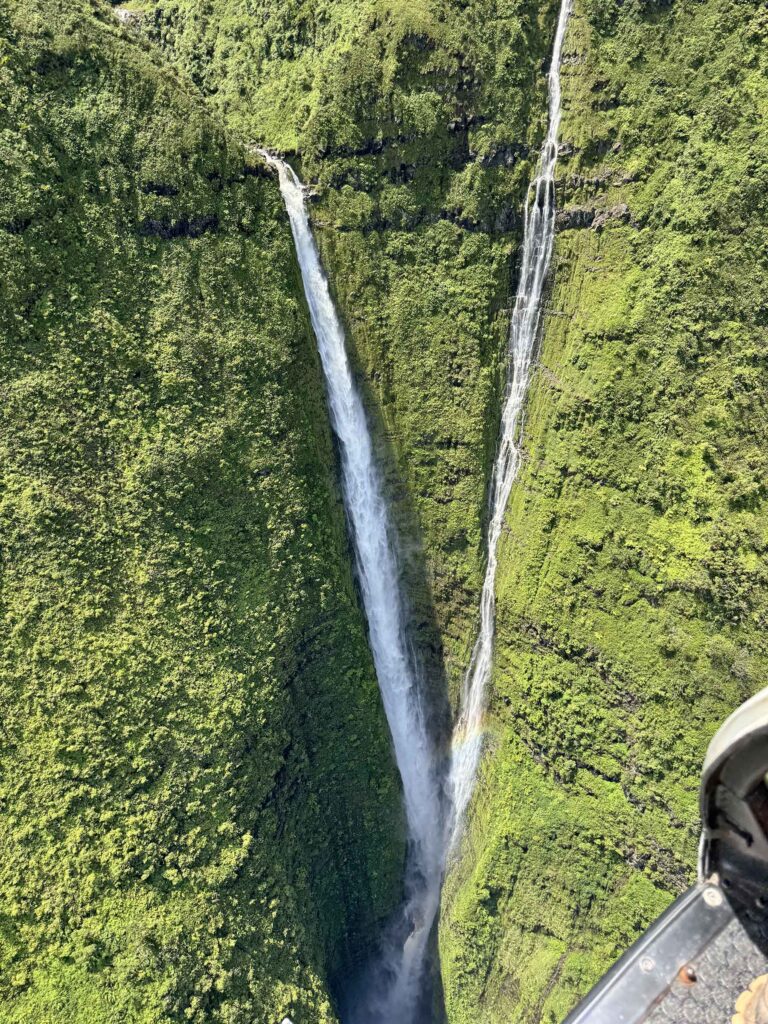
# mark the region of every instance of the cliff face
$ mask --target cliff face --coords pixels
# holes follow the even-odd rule
[[[497,659],[488,755],[462,859],[446,886],[441,941],[450,1021],[498,1021],[559,1021],[575,1000],[693,876],[698,832],[697,781],[706,745],[719,721],[766,681],[766,645],[766,401],[768,156],[766,65],[768,22],[764,8],[730,1],[620,4],[576,1],[563,70],[565,106],[559,192],[562,213],[546,327],[526,422],[526,464],[511,501],[499,573]]]
[[[3,748],[0,782],[0,1006],[10,1023],[58,1021],[330,1021],[329,984],[359,959],[397,895],[402,851],[397,787],[350,566],[320,376],[278,189],[243,149],[252,140],[289,151],[317,195],[312,214],[377,436],[403,544],[404,575],[437,691],[453,690],[470,655],[482,576],[486,485],[496,442],[507,327],[524,198],[543,132],[544,81],[556,4],[531,0],[256,0],[163,0],[134,5],[120,26],[108,6],[14,0],[1,31],[3,405],[0,488]],[[497,654],[486,759],[463,850],[446,883],[440,944],[449,1021],[554,1023],[690,878],[695,860],[697,771],[714,725],[764,681],[766,608],[767,44],[766,11],[741,0],[576,0],[565,56],[559,231],[544,336],[525,421],[526,463],[511,500],[499,571]]]
[[[377,433],[403,547],[403,563],[417,631],[439,691],[456,684],[468,659],[482,574],[485,490],[496,439],[512,269],[521,226],[521,208],[543,130],[544,76],[555,5],[536,0],[411,2],[262,3],[256,14],[231,0],[191,3],[186,0],[161,0],[147,16],[153,34],[197,81],[240,134],[299,155],[298,168],[317,193],[312,217]]]
[[[527,464],[512,499],[499,579],[498,659],[486,769],[463,856],[446,887],[441,946],[450,1020],[508,1020],[555,1020],[691,877],[697,832],[696,785],[701,756],[717,721],[759,685],[764,655],[763,391],[765,171],[764,12],[729,0],[666,3],[577,0],[565,60],[559,235],[542,352],[526,419]],[[258,24],[221,2],[197,12],[179,2],[159,6],[155,28],[244,133],[299,153],[304,177],[318,185],[315,221],[389,463],[401,532],[413,545],[409,585],[422,622],[433,634],[452,684],[466,663],[481,575],[484,497],[496,434],[506,320],[523,197],[542,130],[542,67],[551,42],[552,5],[360,5],[262,6]]]
[[[192,87],[117,23],[109,7],[18,0],[1,16],[0,221],[2,360],[0,455],[2,769],[0,779],[0,1016],[6,1022],[173,1022],[331,1021],[327,979],[357,961],[398,897],[402,851],[399,799],[384,720],[352,578],[319,370],[300,291],[292,244],[276,185],[213,120]]]

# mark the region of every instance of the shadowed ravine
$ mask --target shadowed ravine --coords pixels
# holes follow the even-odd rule
[[[521,275],[510,330],[510,369],[491,493],[487,567],[482,594],[480,631],[463,687],[460,711],[454,735],[449,788],[451,801],[446,807],[434,741],[430,734],[423,682],[408,642],[393,533],[364,407],[351,372],[344,336],[310,226],[302,183],[287,163],[263,151],[264,158],[279,171],[280,186],[290,220],[305,292],[325,377],[332,425],[339,442],[344,503],[352,538],[375,666],[402,783],[409,839],[403,909],[381,941],[379,954],[364,976],[351,985],[342,1007],[345,1024],[422,1024],[430,1012],[427,979],[430,939],[437,916],[446,855],[456,843],[472,793],[482,748],[482,722],[492,662],[495,612],[494,597],[498,545],[507,501],[519,467],[522,414],[540,320],[541,299],[553,248],[555,211],[554,178],[560,110],[559,65],[571,0],[562,0],[549,77],[549,127],[526,212]]]
[[[364,984],[354,986],[357,994],[345,1017],[350,1024],[409,1024],[415,1017],[421,998],[430,935],[437,914],[442,873],[445,824],[435,750],[429,733],[427,708],[419,674],[408,644],[392,529],[363,404],[352,375],[343,334],[310,227],[301,184],[289,165],[265,154],[268,161],[278,168],[281,188],[292,227],[304,288],[325,376],[332,425],[339,442],[344,503],[353,540],[358,573],[376,671],[402,781],[409,840],[405,885],[406,899],[403,911],[382,943],[381,952]]]

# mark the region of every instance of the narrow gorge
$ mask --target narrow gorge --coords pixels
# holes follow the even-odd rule
[[[404,906],[384,938],[379,956],[347,997],[350,1004],[345,1015],[350,1024],[410,1024],[428,1019],[431,1012],[429,996],[425,991],[430,934],[436,920],[443,863],[445,809],[436,748],[428,727],[429,714],[423,678],[408,643],[397,563],[397,541],[393,534],[364,409],[350,369],[344,338],[311,231],[301,185],[291,167],[264,152],[266,160],[278,169],[281,189],[292,227],[305,292],[325,377],[332,425],[339,443],[343,494],[353,543],[372,652],[403,789],[409,845],[404,886],[406,894]]]
[[[7,0],[0,10],[0,953],[0,1020],[15,1024],[557,1024],[694,878],[700,824],[696,786],[714,728],[768,676],[768,14],[753,0],[119,0]]]
[[[550,62],[548,127],[537,174],[526,202],[519,280],[510,329],[508,379],[501,420],[501,432],[490,491],[487,564],[481,599],[480,631],[463,685],[446,780],[441,779],[436,739],[429,734],[428,692],[408,641],[397,561],[398,539],[394,536],[365,411],[350,367],[344,335],[312,233],[302,185],[290,165],[262,149],[258,152],[279,174],[280,187],[291,224],[304,288],[326,382],[331,422],[339,443],[343,492],[376,670],[402,784],[408,829],[409,851],[406,867],[404,908],[389,928],[377,959],[356,984],[344,1015],[349,1024],[425,1024],[436,1013],[428,980],[435,967],[429,964],[430,937],[437,920],[442,879],[448,856],[455,851],[470,801],[482,751],[486,690],[492,670],[497,549],[508,500],[520,464],[522,416],[538,334],[555,230],[555,171],[561,110],[560,65],[571,0],[562,0]]]

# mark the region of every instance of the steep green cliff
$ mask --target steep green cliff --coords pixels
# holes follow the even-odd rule
[[[314,220],[371,413],[403,543],[404,576],[438,694],[456,686],[473,641],[482,574],[485,497],[495,443],[522,205],[542,135],[554,0],[162,0],[131,3],[122,28],[107,5],[15,0],[0,18],[0,244],[3,341],[0,495],[2,769],[0,779],[0,1010],[10,1024],[210,1022],[332,1021],[328,988],[361,958],[398,891],[402,851],[397,789],[350,566],[320,376],[276,184],[244,147],[252,141],[286,150],[316,193]],[[450,1024],[555,1021],[690,878],[696,855],[696,779],[706,743],[722,717],[763,682],[766,667],[766,335],[768,331],[766,10],[745,0],[576,0],[564,61],[560,220],[546,325],[525,423],[526,461],[510,505],[499,574],[497,654],[486,761],[463,849],[446,885],[439,943]]]
[[[250,8],[232,0],[162,0],[145,11],[145,29],[164,43],[241,135],[290,152],[298,150],[301,175],[318,189],[313,219],[379,440],[403,547],[403,563],[421,649],[428,651],[434,679],[445,673],[454,688],[470,651],[482,571],[486,480],[496,439],[511,272],[521,227],[520,211],[543,129],[545,87],[543,73],[556,4],[537,0],[422,0],[411,2],[341,0],[287,4],[264,0]]]
[[[761,675],[764,528],[762,430],[765,146],[759,116],[766,106],[759,63],[765,13],[737,2],[576,3],[566,56],[560,228],[545,338],[526,423],[526,467],[513,497],[499,580],[499,635],[489,755],[463,858],[447,885],[441,946],[450,1020],[489,1020],[555,1020],[689,878],[695,860],[697,772],[715,722],[757,686]],[[551,42],[552,6],[471,4],[260,6],[257,24],[233,3],[188,4],[161,4],[155,28],[242,132],[276,146],[300,150],[303,175],[318,185],[315,221],[390,464],[401,532],[418,547],[409,583],[423,619],[434,619],[451,683],[466,662],[481,574],[483,501],[496,433],[501,361],[520,208],[542,124],[541,66]]]
[[[726,0],[630,3],[578,0],[566,47],[560,225],[546,326],[526,423],[526,463],[509,508],[499,579],[497,657],[489,730],[489,750],[463,856],[445,889],[441,944],[449,1017],[452,1022],[559,1022],[576,999],[692,877],[696,857],[698,775],[707,743],[719,721],[766,681],[768,421],[766,417],[768,338],[768,14],[763,6]]]
[[[351,573],[319,369],[302,299],[291,239],[275,182],[212,120],[193,88],[118,23],[109,7],[53,0],[17,0],[0,15],[0,317],[3,333],[0,434],[0,709],[0,1017],[9,1024],[151,1024],[331,1021],[328,980],[357,961],[399,896],[402,827],[395,773]]]

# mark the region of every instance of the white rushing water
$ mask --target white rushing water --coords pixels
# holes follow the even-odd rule
[[[344,503],[350,527],[376,671],[402,782],[409,838],[405,907],[398,925],[385,936],[379,958],[345,1011],[345,1024],[422,1024],[431,1014],[424,997],[430,935],[438,912],[445,857],[458,838],[475,783],[481,752],[487,686],[491,672],[494,640],[497,551],[509,496],[520,466],[522,415],[541,317],[542,294],[552,255],[555,220],[554,178],[561,111],[560,63],[571,0],[562,0],[549,75],[549,127],[526,207],[521,272],[509,336],[509,373],[491,489],[487,566],[482,593],[480,631],[463,685],[460,712],[454,731],[450,776],[450,812],[444,815],[441,787],[418,673],[408,643],[391,525],[364,408],[351,371],[343,333],[309,224],[304,188],[288,164],[261,150],[266,160],[278,170],[281,190],[292,228],[305,291],[325,377],[332,425],[339,442]]]
[[[541,317],[543,291],[552,255],[555,229],[555,172],[561,111],[560,69],[563,43],[570,12],[571,0],[562,0],[548,79],[549,101],[549,125],[539,162],[538,173],[531,187],[526,207],[521,272],[510,328],[508,380],[501,421],[500,437],[491,486],[486,570],[482,592],[480,630],[462,688],[460,713],[454,729],[450,778],[452,821],[449,848],[454,846],[461,832],[465,814],[473,792],[482,749],[487,686],[491,675],[495,626],[495,588],[498,546],[510,493],[520,467],[523,411]]]
[[[349,1011],[350,1024],[414,1024],[423,987],[430,935],[439,904],[445,831],[440,788],[419,678],[408,644],[391,527],[365,411],[350,368],[342,327],[335,309],[310,226],[303,187],[292,169],[283,161],[261,153],[279,172],[280,187],[292,228],[305,291],[324,372],[332,425],[339,442],[344,504],[351,530],[374,662],[402,783],[409,839],[409,855],[406,876],[406,902],[401,927],[386,938],[379,961],[362,989],[363,995]]]

